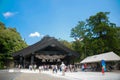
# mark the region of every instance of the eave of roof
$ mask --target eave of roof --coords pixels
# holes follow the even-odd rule
[[[89,63],[100,62],[102,60],[109,61],[107,62],[112,61],[120,61],[120,57],[118,55],[111,51],[111,52],[104,53],[100,54],[87,57],[79,63]]]

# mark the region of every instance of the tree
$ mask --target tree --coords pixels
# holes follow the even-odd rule
[[[84,39],[85,39],[86,33],[86,23],[84,21],[80,21],[79,20],[78,25],[71,29],[71,33],[70,36],[71,37],[75,39],[75,41],[73,41],[72,45],[73,49],[77,51],[79,53],[80,53],[81,56],[79,57],[82,59],[86,56],[82,54],[84,53],[85,55],[85,51],[81,48],[84,48],[85,43],[81,41]]]
[[[83,21],[79,21],[77,26],[76,27],[71,29],[71,32],[70,37],[74,38],[76,41],[80,41],[84,38],[86,30],[85,26],[85,22]]]
[[[1,21],[0,24],[0,49],[1,47],[0,52],[0,63],[2,67],[4,63],[5,65],[5,60],[10,59],[12,59],[12,53],[16,52],[17,51],[26,47],[27,47],[27,43],[26,45],[25,41],[23,41],[20,35],[16,30],[15,28],[7,28]]]
[[[101,37],[105,35],[107,30],[109,26],[109,21],[107,15],[110,13],[108,12],[100,12],[95,15],[89,17],[91,18],[87,19],[87,25],[89,26],[93,33],[93,37]]]
[[[115,52],[119,55],[120,55],[120,27],[116,27],[116,31],[117,31],[116,35],[116,39],[118,43],[117,42],[117,46],[114,51]]]
[[[98,51],[100,50],[96,51],[99,53],[105,52],[108,51],[115,51],[115,48],[118,47],[118,43],[116,35],[117,32],[115,28],[116,28],[116,25],[115,24],[110,22],[108,16],[107,15],[111,13],[107,12],[100,12],[95,15],[89,17],[91,18],[87,19],[87,25],[91,28],[92,32],[93,32],[92,37],[97,40],[97,43],[101,43],[101,45],[97,45],[101,47],[99,49],[102,49],[101,52]]]
[[[120,55],[120,27],[117,27],[115,23],[110,22],[109,19],[108,15],[111,13],[108,12],[98,12],[97,14],[90,16],[87,20],[86,18],[86,23],[82,21],[79,22],[78,25],[71,29],[71,34],[70,36],[75,39],[74,43],[73,44],[74,46],[73,47],[76,51],[80,53],[81,57],[79,58],[82,59],[88,56],[97,54],[106,52],[111,51],[113,51],[119,55]]]

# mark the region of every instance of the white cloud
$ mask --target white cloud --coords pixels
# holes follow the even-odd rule
[[[19,12],[8,12],[10,11],[3,13],[3,16],[6,18],[12,17],[13,16]]]
[[[33,32],[35,33],[30,33],[29,37],[43,37],[43,35],[42,35],[38,32]]]

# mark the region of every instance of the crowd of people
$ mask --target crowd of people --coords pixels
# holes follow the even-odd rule
[[[53,73],[57,73],[58,71],[62,73],[63,77],[65,74],[65,72],[75,72],[79,70],[86,72],[87,71],[102,71],[103,76],[105,74],[103,73],[112,69],[111,65],[109,64],[106,66],[101,66],[101,64],[99,63],[89,63],[79,64],[75,65],[77,64],[71,65],[73,64],[65,65],[64,62],[62,62],[61,65],[56,64],[54,65],[39,65],[39,66],[35,64],[31,65],[29,65],[29,70],[33,71],[31,70],[36,71],[36,69],[40,71],[39,72],[45,71],[49,71],[50,69]],[[21,69],[22,67],[20,64],[15,67]]]
[[[100,68],[100,66],[96,64],[83,64],[78,66],[78,64],[76,67],[75,63],[73,66],[72,64],[66,65],[62,62],[61,65],[56,64],[54,65],[39,65],[39,66],[35,64],[31,65],[29,65],[29,70],[34,70],[34,72],[37,68],[38,69],[40,73],[42,71],[47,71],[51,70],[54,72],[52,73],[57,73],[58,71],[62,72],[64,69],[64,72],[76,72],[77,70],[88,71],[98,71]],[[22,67],[21,65],[17,65],[17,66],[20,70]],[[98,66],[99,66],[99,67],[98,68]]]
[[[42,65],[38,66],[35,64],[33,65],[29,65],[29,70],[34,70],[34,72],[37,68],[39,71],[39,72],[43,71],[47,71],[52,70],[53,73],[57,73],[58,71],[62,72],[62,75],[65,75],[65,72],[69,72],[67,71],[72,72],[76,71],[76,69],[75,65],[69,64],[70,65],[65,65],[63,61],[61,64],[62,65]]]
[[[81,68],[83,72],[84,71],[100,71],[100,65],[96,64],[82,64]]]

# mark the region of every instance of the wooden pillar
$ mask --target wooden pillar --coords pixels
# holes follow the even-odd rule
[[[20,63],[18,64],[22,65],[23,61],[23,58],[21,54],[20,57],[20,62],[19,60]]]
[[[15,59],[14,61],[14,68],[17,68],[16,64],[17,66],[17,61]]]
[[[68,60],[67,58],[68,64],[72,64],[71,60],[72,61],[73,60],[72,57],[72,53],[69,53],[68,56]]]
[[[35,64],[34,63],[34,54],[32,54],[31,57],[31,65]]]
[[[24,66],[23,66],[25,69],[26,61],[24,56],[24,61],[23,62]]]

